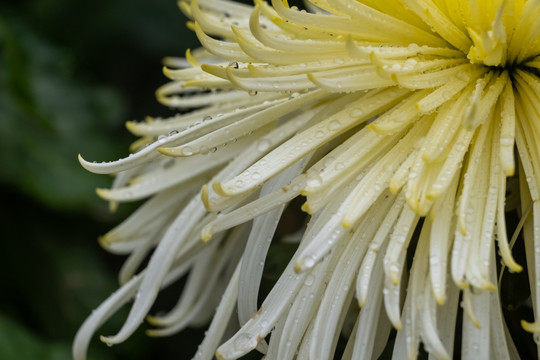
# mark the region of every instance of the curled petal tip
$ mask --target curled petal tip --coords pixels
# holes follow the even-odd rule
[[[109,190],[104,188],[96,188],[96,194],[100,197],[104,199],[107,199],[109,192]]]
[[[126,121],[124,124],[127,130],[133,133],[136,128],[137,125],[136,122],[132,121]]]
[[[181,156],[181,154],[179,154],[175,148],[165,147],[159,147],[161,148],[157,148],[157,151],[163,155],[172,157]]]
[[[302,272],[303,271],[303,267],[301,263],[300,262],[296,262],[294,266],[294,272],[298,274]]]
[[[353,222],[349,219],[348,218],[344,218],[341,223],[343,228],[347,229],[351,228],[353,226]]]
[[[301,206],[301,210],[311,215],[312,213],[310,208],[308,204],[309,203],[305,203]]]
[[[151,315],[147,315],[146,317],[146,321],[150,324],[156,326],[158,326],[162,324],[159,319],[160,318]],[[148,335],[148,333],[149,332],[153,332],[153,330],[151,329],[147,330],[146,331]],[[149,335],[149,336],[153,336],[151,335]]]
[[[523,320],[521,320],[521,325],[524,330],[531,333],[535,333],[540,332],[540,324],[536,322],[530,322]]]
[[[87,161],[83,158],[81,154],[78,154],[78,160],[82,167],[89,171],[91,171],[90,166],[91,163]]]
[[[200,238],[201,236],[201,241],[206,243],[207,242],[212,238],[214,232],[213,231],[211,224],[206,225],[201,232]]]
[[[192,54],[191,51],[192,50],[188,48],[185,53],[185,57],[188,62],[194,67],[197,67],[201,65],[195,58]]]
[[[220,181],[216,181],[212,183],[212,187],[213,189],[218,195],[223,196],[228,196],[227,192],[224,190]]]
[[[443,192],[441,190],[431,189],[426,196],[427,199],[430,200],[434,200],[440,196]]]
[[[497,287],[490,281],[487,281],[484,287],[484,289],[488,291],[493,292],[497,291]]]
[[[118,343],[114,341],[114,337],[100,336],[100,341],[106,344],[107,346],[111,346],[116,344]]]
[[[510,269],[512,271],[516,273],[520,273],[523,269],[524,268],[520,265],[516,263],[512,263],[514,264],[507,264],[507,265]]]
[[[109,210],[111,213],[115,213],[118,209],[118,202],[116,201],[110,201],[109,204]]]
[[[229,69],[224,69],[221,67],[216,65],[206,64],[202,64],[201,66],[201,70],[217,77],[223,78],[224,73],[229,74]]]
[[[443,306],[446,302],[446,296],[442,295],[436,295],[436,301],[439,306]]]
[[[469,289],[469,284],[465,282],[462,280],[454,280],[455,284],[459,289],[464,290]]]
[[[195,27],[195,22],[191,21],[187,21],[186,24],[186,28],[187,28],[192,31],[195,31],[196,25]]]
[[[207,211],[210,211],[209,192],[208,185],[206,184],[204,184],[201,189],[201,201],[202,201],[204,206]]]
[[[371,131],[378,133],[382,133],[382,131],[380,127],[373,123],[372,123],[365,126],[365,129]]]
[[[98,242],[101,247],[105,248],[109,245],[110,241],[107,235],[103,235],[98,237]]]
[[[393,195],[396,195],[400,189],[399,185],[398,185],[394,182],[391,181],[389,185],[389,189]]]

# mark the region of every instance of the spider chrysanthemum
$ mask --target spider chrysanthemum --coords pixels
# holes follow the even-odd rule
[[[112,252],[130,255],[120,274],[121,287],[90,316],[76,336],[74,356],[83,360],[91,334],[117,309],[134,298],[129,316],[119,334],[102,339],[109,344],[121,343],[141,324],[161,289],[187,273],[189,278],[177,305],[165,315],[149,317],[151,335],[165,335],[213,319],[195,359],[235,359],[257,348],[268,359],[332,359],[340,336],[346,340],[343,359],[376,359],[386,347],[396,359],[416,358],[421,347],[436,359],[451,359],[458,351],[463,359],[495,359],[520,358],[502,315],[499,277],[502,272],[528,270],[534,322],[521,321],[523,327],[537,342],[540,337],[540,26],[540,1],[422,0],[311,0],[303,11],[280,0],[256,1],[253,7],[221,0],[180,0],[180,5],[203,47],[187,54],[185,59],[166,59],[165,75],[173,80],[156,92],[161,103],[183,111],[172,118],[127,123],[129,130],[140,137],[128,158],[106,163],[80,161],[90,172],[118,174],[111,189],[97,191],[113,204],[151,197],[130,218],[100,239],[103,246]],[[268,249],[287,203],[304,195],[307,226],[287,238],[298,243],[296,254],[259,307],[259,287]],[[524,243],[527,263],[517,264],[511,252],[515,239]],[[507,211],[515,212],[520,220],[507,226]],[[234,325],[238,331],[231,338],[223,335]],[[139,267],[150,253],[150,259],[144,270]]]

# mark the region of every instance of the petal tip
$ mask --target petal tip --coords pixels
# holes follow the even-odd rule
[[[212,183],[212,189],[219,195],[224,197],[229,195],[228,194],[224,189],[220,181],[216,181]]]

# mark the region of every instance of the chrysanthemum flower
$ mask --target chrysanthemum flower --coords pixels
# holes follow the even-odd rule
[[[75,339],[74,358],[84,359],[88,341],[99,326],[120,307],[134,299],[129,316],[118,334],[101,339],[110,345],[124,341],[143,321],[161,289],[187,273],[188,279],[177,306],[164,316],[150,316],[151,335],[163,336],[213,319],[195,359],[235,359],[257,348],[268,359],[332,359],[341,334],[347,339],[343,359],[372,359],[388,347],[397,359],[417,357],[421,347],[436,359],[450,359],[459,351],[463,359],[503,359],[519,357],[503,317],[498,287],[502,272],[528,270],[534,321],[521,324],[534,340],[540,338],[540,39],[540,1],[524,0],[313,0],[302,11],[281,0],[255,1],[254,8],[223,0],[180,0],[179,4],[204,48],[186,53],[186,59],[167,59],[164,72],[172,81],[157,91],[159,101],[184,112],[174,117],[126,124],[131,133],[141,136],[126,159],[105,163],[80,162],[90,172],[118,174],[112,188],[97,192],[113,204],[152,197],[126,221],[101,238],[101,245],[112,252],[130,255],[120,274],[121,287],[88,318]],[[297,251],[259,308],[258,293],[268,249],[286,205],[301,194],[306,199],[302,209],[310,215],[306,227],[288,238],[299,243]],[[517,264],[511,253],[515,240],[524,241],[526,264]],[[516,212],[520,224],[507,226],[507,210]],[[235,325],[238,331],[231,337],[224,334]],[[150,259],[144,270],[138,268],[150,253]]]

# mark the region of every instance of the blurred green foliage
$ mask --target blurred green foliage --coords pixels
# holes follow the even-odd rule
[[[121,207],[119,214],[109,214],[106,203],[95,195],[94,188],[110,185],[110,177],[87,173],[77,162],[77,153],[91,160],[113,160],[126,154],[129,142],[134,140],[122,126],[126,120],[139,119],[148,114],[163,116],[172,112],[155,102],[154,90],[167,81],[161,73],[161,59],[165,56],[182,56],[186,48],[196,46],[195,36],[185,28],[185,19],[173,0],[149,1],[140,0],[107,2],[62,0],[4,1],[0,4],[0,174],[2,209],[0,224],[3,234],[0,243],[0,279],[4,285],[0,295],[0,360],[71,359],[71,340],[87,315],[117,288],[116,277],[122,258],[105,253],[97,244],[96,238],[120,221],[128,213]],[[170,339],[147,340],[142,329],[124,344],[110,349],[95,339],[91,345],[89,359],[108,359],[191,358],[199,341],[189,338],[200,334],[182,334]],[[128,310],[124,309],[99,331],[107,335],[118,331]],[[165,308],[170,307],[178,295],[178,286],[164,296]]]
[[[32,1],[24,5],[0,5],[0,143],[1,179],[18,187],[29,195],[56,207],[79,207],[87,205],[96,199],[92,190],[97,185],[105,185],[105,179],[89,175],[76,164],[76,154],[82,151],[86,157],[104,160],[118,157],[125,153],[127,138],[122,125],[125,120],[161,111],[153,97],[154,89],[166,81],[160,73],[160,58],[169,55],[182,55],[186,47],[195,45],[193,34],[185,35],[184,19],[172,0],[150,3],[144,1],[81,2],[63,1]],[[183,44],[179,39],[191,39],[189,44]]]
[[[23,23],[0,18],[0,40],[3,52],[0,61],[0,155],[0,175],[4,181],[10,183],[29,195],[49,205],[62,208],[87,205],[94,198],[92,190],[96,181],[75,165],[77,151],[84,150],[105,158],[119,152],[124,144],[102,135],[109,133],[118,127],[119,119],[124,115],[125,101],[110,87],[89,84],[78,80],[73,67],[74,60],[69,53],[53,46],[41,39]]]

